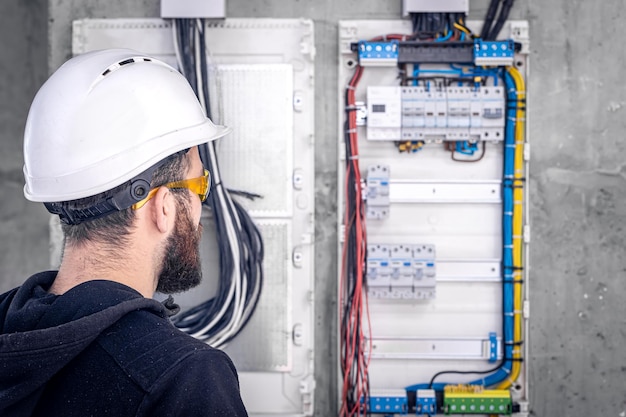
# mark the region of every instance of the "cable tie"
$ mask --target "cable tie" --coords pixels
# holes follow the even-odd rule
[[[504,245],[504,248],[511,249],[513,249],[513,245],[512,244],[510,245]]]
[[[521,182],[525,182],[527,178],[523,177],[517,177],[509,175],[507,175],[504,180],[504,186],[511,186],[514,184],[510,184],[508,183]]]
[[[359,109],[355,106],[353,105],[351,106],[347,106],[345,107],[345,111],[349,112],[353,111],[357,111]]]
[[[514,313],[510,312],[506,312],[505,311],[504,316],[510,317],[514,317]]]
[[[357,131],[357,129],[353,128],[352,129],[348,129],[344,132],[349,133],[356,133]]]
[[[348,158],[350,160],[357,160],[359,159],[359,155],[353,155]]]
[[[520,346],[525,342],[521,341],[510,341],[503,344],[506,346]]]
[[[349,85],[347,85],[346,88],[347,89],[355,91],[356,90],[355,86]]]

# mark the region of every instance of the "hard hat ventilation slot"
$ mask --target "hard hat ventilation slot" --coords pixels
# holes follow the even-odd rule
[[[140,57],[142,58],[129,58],[112,65],[103,72],[102,72],[101,76],[103,77],[107,75],[113,71],[125,65],[137,62],[152,62],[154,61],[150,58]]]
[[[134,58],[131,58],[127,59],[118,63],[119,66],[122,66],[130,63],[134,63],[135,61],[135,59]]]
[[[124,65],[131,64],[135,62],[153,62],[156,64],[167,65],[159,61],[151,58],[141,57],[137,57],[133,58],[129,58],[111,65],[109,68],[105,69],[100,76],[94,83],[94,85],[98,83],[104,77],[108,75],[112,72],[124,66]]]

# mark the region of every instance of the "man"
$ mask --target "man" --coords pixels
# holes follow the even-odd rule
[[[159,303],[151,298],[155,292],[176,293],[199,284],[201,273],[199,252],[201,204],[208,192],[210,179],[200,160],[197,146],[227,134],[230,129],[214,125],[206,116],[185,78],[165,63],[131,50],[95,51],[69,60],[43,85],[32,103],[25,130],[25,196],[32,201],[43,202],[49,211],[60,216],[65,238],[63,258],[59,270],[37,273],[18,288],[0,296],[0,416],[246,416],[240,396],[236,371],[228,356],[177,330],[167,318],[174,312],[173,303]]]

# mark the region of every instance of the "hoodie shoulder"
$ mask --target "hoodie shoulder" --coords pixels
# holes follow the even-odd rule
[[[213,348],[179,330],[166,318],[147,311],[136,311],[126,316],[104,332],[98,339],[98,344],[113,357],[119,366],[145,391],[150,391],[155,382],[190,354],[200,350],[213,350]]]

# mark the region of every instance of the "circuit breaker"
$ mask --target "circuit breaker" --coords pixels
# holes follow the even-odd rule
[[[339,296],[339,416],[374,415],[528,415],[526,348],[527,324],[526,271],[529,240],[526,185],[528,145],[525,129],[528,29],[526,21],[506,21],[498,35],[479,36],[484,22],[464,22],[467,2],[404,1],[406,20],[341,21],[339,25],[339,76],[341,91],[338,180],[340,239],[338,284]]]

